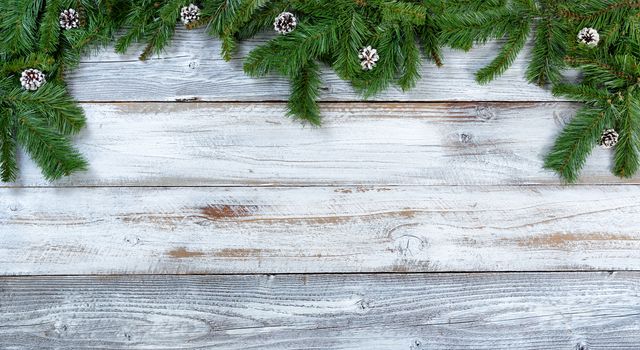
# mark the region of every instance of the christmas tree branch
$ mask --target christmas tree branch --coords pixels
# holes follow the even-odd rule
[[[563,131],[556,141],[553,147],[545,159],[544,167],[555,171],[568,181],[573,182],[577,180],[578,174],[592,150],[605,126],[611,122],[611,113],[598,109],[583,107],[576,115],[570,123],[566,125]]]
[[[266,30],[275,32],[272,38],[250,52],[244,63],[244,72],[254,77],[276,74],[289,79],[291,88],[287,115],[318,125],[321,121],[317,100],[321,86],[320,67],[329,67],[367,99],[394,84],[405,90],[413,88],[419,80],[423,58],[439,66],[445,64],[440,51],[445,46],[465,50],[492,40],[502,40],[502,46],[494,59],[475,75],[479,83],[488,83],[504,73],[513,63],[532,37],[533,45],[525,74],[528,81],[542,86],[552,84],[554,93],[581,102],[585,105],[566,126],[545,160],[545,166],[569,181],[575,181],[594,145],[615,149],[613,173],[622,177],[632,176],[638,169],[640,161],[640,92],[640,0],[634,0],[435,0],[203,0],[196,4],[183,0],[13,0],[0,3],[0,179],[11,182],[17,175],[16,148],[21,145],[42,169],[45,179],[55,179],[86,167],[86,162],[72,146],[68,137],[79,132],[85,125],[84,113],[65,90],[64,73],[78,64],[81,55],[89,49],[115,41],[115,51],[124,53],[136,42],[144,45],[139,59],[146,59],[163,51],[173,38],[177,26],[182,25],[189,29],[204,26],[208,34],[222,39],[222,57],[231,59],[239,42]],[[580,70],[581,80],[568,83],[562,73],[568,67]]]
[[[16,153],[15,130],[13,110],[2,106],[0,109],[0,179],[5,182],[15,180],[18,174],[18,170],[16,160]]]
[[[623,108],[620,114],[619,128],[620,132],[620,139],[616,147],[614,161],[614,165],[613,172],[618,176],[627,178],[632,176],[637,172],[639,163],[640,131],[640,95],[636,92],[630,92],[624,97]]]

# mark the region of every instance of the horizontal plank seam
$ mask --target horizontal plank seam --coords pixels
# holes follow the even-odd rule
[[[430,100],[418,101],[396,100],[369,100],[361,99],[357,100],[318,101],[319,105],[352,104],[358,103],[371,104],[400,103],[405,104],[413,104],[417,105],[422,104],[472,104],[476,103],[495,104],[504,104],[513,105],[520,104],[565,103],[579,103],[571,100],[520,100],[516,101],[510,100]],[[287,103],[287,100],[221,100],[213,101],[184,98],[177,98],[174,100],[84,100],[76,100],[76,102],[87,104],[129,104],[133,103],[158,104],[178,103],[182,104],[247,104],[259,103],[270,104],[280,104]]]
[[[349,275],[353,276],[384,275],[392,276],[407,275],[413,276],[420,275],[488,275],[486,274],[505,275],[540,274],[553,274],[557,275],[562,274],[607,274],[612,275],[616,273],[635,274],[640,272],[640,270],[605,270],[598,269],[594,270],[523,270],[487,271],[447,271],[425,272],[331,272],[305,273],[301,272],[295,273],[286,272],[264,273],[183,273],[127,273],[105,274],[35,274],[31,275],[19,274],[15,274],[0,275],[0,280],[11,278],[45,278],[68,277],[118,277],[135,276],[139,277],[150,276],[174,276],[178,277],[199,276],[316,276]]]
[[[173,189],[207,188],[216,189],[234,188],[245,189],[249,188],[260,189],[276,189],[280,188],[284,189],[325,188],[331,189],[338,188],[365,188],[388,187],[401,189],[406,188],[416,187],[433,188],[437,187],[444,188],[514,188],[525,187],[529,188],[542,187],[551,188],[555,187],[560,188],[595,187],[640,186],[640,183],[575,183],[571,184],[553,183],[536,183],[514,184],[474,184],[470,185],[460,184],[443,185],[441,184],[427,184],[423,185],[409,184],[365,183],[357,184],[306,184],[302,185],[292,184],[264,185],[246,184],[248,185],[140,185],[78,185],[64,185],[58,186],[52,185],[40,186],[36,185],[22,186],[0,186],[0,190],[5,189],[116,189],[114,188]]]

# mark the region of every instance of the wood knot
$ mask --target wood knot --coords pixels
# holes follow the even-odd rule
[[[484,121],[490,121],[496,118],[496,114],[494,108],[491,107],[486,105],[480,105],[475,107],[475,114],[477,119]]]
[[[419,350],[423,349],[423,343],[421,339],[413,339],[410,346],[410,350]]]
[[[473,136],[470,134],[464,133],[460,133],[459,135],[459,139],[460,143],[465,144],[471,143],[473,139]]]
[[[190,69],[194,69],[198,68],[200,64],[199,61],[197,61],[193,60],[195,61],[190,61],[188,65],[188,66]]]
[[[372,304],[370,300],[364,299],[360,299],[356,304],[358,311],[362,313],[367,311],[372,308]]]
[[[580,341],[582,342],[577,343],[575,349],[576,350],[589,350],[589,349],[588,345],[584,342]]]
[[[139,244],[140,240],[140,238],[136,236],[125,236],[123,240],[128,244],[132,246]]]

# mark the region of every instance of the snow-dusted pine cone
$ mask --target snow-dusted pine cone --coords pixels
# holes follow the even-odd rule
[[[361,49],[358,56],[361,61],[361,65],[363,70],[369,70],[373,69],[379,60],[379,56],[376,49],[374,49],[370,46],[364,47],[366,48]]]
[[[79,15],[77,11],[73,8],[69,8],[61,12],[59,16],[59,23],[61,28],[67,30],[79,27]]]
[[[618,142],[619,138],[619,134],[613,129],[605,129],[602,133],[600,139],[598,143],[602,148],[606,148],[606,149],[614,147]]]
[[[295,16],[291,13],[287,12],[281,12],[275,19],[274,23],[274,27],[275,31],[281,34],[285,34],[289,33],[293,31],[297,25],[297,20]]]
[[[44,73],[39,70],[35,69],[28,69],[23,71],[21,75],[20,80],[21,84],[24,89],[34,91],[41,87],[45,82],[46,84],[46,79]]]
[[[590,28],[585,27],[581,30],[580,31],[577,36],[578,40],[578,41],[591,47],[596,47],[600,39],[597,30]]]
[[[183,23],[183,24],[187,25],[200,19],[200,8],[194,4],[189,4],[189,5],[182,8],[180,12],[180,17]]]

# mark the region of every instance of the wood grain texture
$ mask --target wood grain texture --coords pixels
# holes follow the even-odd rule
[[[534,349],[540,350],[595,349],[637,349],[640,342],[640,273],[538,273],[532,274],[350,275],[212,276],[149,276],[0,278],[0,343],[3,349],[72,349],[89,348],[112,349],[368,349],[393,350],[483,349],[490,350]]]
[[[390,185],[454,185],[557,184],[561,182],[555,174],[542,168],[542,160],[563,124],[573,116],[577,106],[565,103],[523,104],[501,103],[432,103],[332,103],[323,105],[324,126],[320,128],[305,126],[284,117],[284,105],[280,103],[187,104],[169,103],[122,103],[118,104],[85,104],[89,126],[77,139],[77,145],[90,161],[90,169],[52,184],[42,179],[39,171],[26,156],[22,155],[20,177],[17,183],[3,186],[150,186],[325,185],[379,184]],[[596,148],[579,179],[584,184],[614,183],[638,183],[639,177],[622,180],[610,174],[609,169],[613,152]]]
[[[0,272],[5,275],[136,274],[378,272],[614,270],[637,269],[640,265],[640,236],[637,219],[640,215],[640,186],[506,187],[447,186],[419,187],[219,188],[124,188],[2,189],[0,195]]]
[[[164,55],[142,62],[136,58],[143,48],[134,48],[128,55],[117,55],[111,46],[83,60],[79,67],[69,74],[72,94],[81,101],[166,101],[189,100],[212,101],[280,101],[288,99],[289,86],[285,79],[277,77],[254,79],[244,76],[242,69],[242,59],[252,49],[266,41],[271,36],[265,35],[241,44],[238,52],[230,63],[220,58],[220,41],[206,36],[202,30],[188,31],[180,28]],[[445,66],[439,69],[425,61],[421,74],[422,78],[414,89],[404,94],[397,86],[378,96],[373,100],[388,101],[543,101],[555,100],[547,90],[528,83],[523,79],[531,43],[504,75],[492,83],[481,86],[474,81],[474,73],[492,60],[498,52],[499,43],[492,42],[467,53],[449,50],[444,50]],[[320,99],[326,101],[345,101],[362,100],[347,83],[341,80],[326,67],[322,72],[323,85]]]

